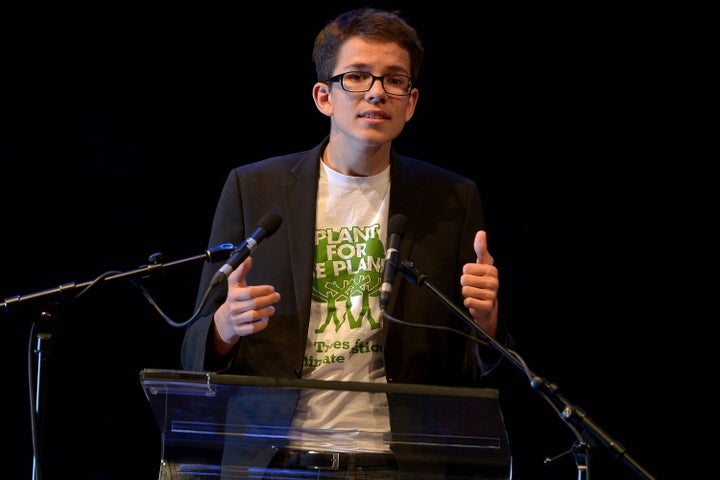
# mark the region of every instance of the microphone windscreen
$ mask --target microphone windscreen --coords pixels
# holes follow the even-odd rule
[[[388,226],[388,230],[389,234],[396,234],[403,235],[405,231],[408,220],[406,216],[402,214],[395,214],[389,219]]]
[[[279,227],[282,222],[282,217],[277,214],[272,213],[264,215],[259,223],[259,227],[263,228],[266,232],[265,237],[269,237],[277,231]]]

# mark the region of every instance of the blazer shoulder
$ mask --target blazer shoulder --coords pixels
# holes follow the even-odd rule
[[[427,161],[403,155],[394,154],[392,161],[397,175],[418,180],[427,178],[437,180],[441,179],[457,183],[473,182],[473,180],[449,169]]]
[[[313,172],[319,168],[320,154],[325,142],[322,142],[311,149],[284,154],[270,157],[240,165],[232,169],[229,175],[242,176],[253,176],[258,177],[267,176],[274,177],[276,180],[286,174],[291,174],[297,176]]]

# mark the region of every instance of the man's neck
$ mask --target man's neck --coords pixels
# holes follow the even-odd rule
[[[360,151],[350,151],[346,149],[338,149],[328,145],[324,150],[321,158],[324,164],[333,170],[347,176],[373,176],[378,174],[385,170],[389,163],[389,147],[370,148]]]

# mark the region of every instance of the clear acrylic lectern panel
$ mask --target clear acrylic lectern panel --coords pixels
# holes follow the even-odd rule
[[[144,369],[141,373],[141,382],[158,423],[162,441],[159,480],[187,480],[271,478],[347,478],[343,471],[276,471],[266,466],[279,448],[310,438],[330,451],[354,451],[367,442],[382,442],[396,455],[402,478],[423,478],[508,480],[511,476],[511,456],[496,389],[464,388],[401,384],[387,384],[352,382],[337,382],[245,376],[171,370]],[[391,433],[380,433],[361,429],[343,430],[305,430],[291,426],[295,405],[305,389],[333,390],[370,399],[373,395],[386,395],[390,408]]]

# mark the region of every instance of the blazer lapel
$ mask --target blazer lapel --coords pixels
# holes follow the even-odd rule
[[[404,214],[408,220],[406,229],[401,240],[400,247],[398,251],[399,261],[411,259],[412,248],[415,242],[413,225],[417,225],[422,219],[421,214],[425,193],[414,187],[416,176],[404,159],[393,154],[391,161],[391,182],[389,216],[391,217],[395,214]],[[404,278],[399,271],[393,280],[392,289],[396,292]],[[396,295],[391,295],[387,308],[388,312],[392,312],[395,304]]]
[[[305,335],[309,318],[309,309],[313,276],[316,209],[316,202],[320,162],[320,152],[326,143],[323,143],[315,148],[301,155],[292,171],[295,179],[282,185],[285,204],[285,216],[288,226],[287,248],[290,253],[291,269],[294,276],[295,295],[297,304],[301,310],[298,315],[303,321],[300,328],[305,328],[299,335]]]

